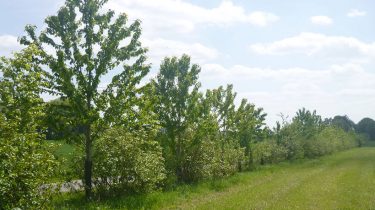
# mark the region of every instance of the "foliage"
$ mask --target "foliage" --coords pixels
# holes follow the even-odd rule
[[[42,92],[42,86],[46,83],[43,79],[44,74],[39,66],[32,63],[36,56],[40,53],[35,46],[32,45],[21,52],[16,54],[13,59],[0,58],[0,68],[2,75],[0,79],[0,110],[7,122],[12,124],[14,130],[11,132],[24,133],[31,133],[35,132],[42,119],[42,106],[43,100],[39,97]]]
[[[245,148],[246,162],[247,167],[251,167],[253,162],[252,151],[252,146],[253,144],[266,138],[267,137],[267,133],[265,125],[265,120],[266,114],[264,113],[262,108],[255,108],[255,105],[248,103],[246,99],[243,99],[235,114],[235,138],[239,140],[239,144],[241,148]]]
[[[48,146],[38,131],[41,130],[40,123],[43,116],[43,105],[42,100],[39,95],[42,91],[40,87],[44,84],[42,77],[43,73],[37,65],[33,65],[32,61],[39,52],[33,45],[17,54],[11,59],[0,58],[0,68],[2,75],[0,79],[0,164],[0,209],[25,208],[45,208],[50,197],[50,190],[47,184],[45,185],[54,174],[58,164],[51,152],[52,148]]]
[[[268,139],[263,141],[256,144],[255,145],[253,149],[253,155],[254,163],[263,165],[264,164],[268,164],[277,163],[286,160],[287,154],[287,150],[284,146],[280,145],[278,145],[276,141],[271,139],[269,141]]]
[[[45,102],[45,116],[43,120],[43,125],[47,128],[46,133],[46,139],[51,140],[66,140],[71,141],[75,139],[75,137],[83,134],[83,130],[82,126],[74,125],[74,117],[71,105],[69,104],[68,100],[64,100],[60,98]],[[68,143],[74,143],[73,141]]]
[[[71,107],[72,126],[82,126],[84,135],[77,135],[78,142],[85,147],[85,163],[84,177],[86,193],[90,199],[92,188],[92,164],[93,142],[107,129],[113,125],[121,125],[131,128],[137,119],[137,103],[140,92],[139,84],[141,80],[149,71],[149,65],[145,65],[145,55],[146,49],[142,48],[139,40],[141,33],[140,21],[137,20],[127,27],[128,20],[126,14],[121,14],[116,17],[114,11],[100,12],[107,0],[68,0],[56,15],[50,16],[45,20],[47,27],[38,36],[34,26],[26,26],[27,36],[21,38],[21,43],[26,45],[35,44],[41,52],[38,61],[49,69],[44,71],[48,83],[46,87],[49,93],[57,95],[64,100],[68,100]],[[123,67],[123,71],[112,77],[112,81],[105,88],[101,88],[101,79],[114,69]]]
[[[136,132],[131,133],[121,128],[113,128],[104,133],[95,143],[96,148],[93,156],[94,164],[94,175],[96,178],[95,183],[100,190],[111,192],[147,192],[156,188],[156,186],[162,182],[165,177],[164,165],[164,161],[162,157],[162,150],[158,143],[154,139],[152,132],[144,130],[139,130]]]
[[[346,116],[336,116],[332,119],[329,120],[330,125],[332,125],[336,127],[340,128],[346,131],[347,132],[354,131],[356,127],[356,125],[353,121],[349,119],[349,117],[345,115]]]
[[[363,133],[363,134],[367,135],[370,140],[375,140],[375,121],[373,119],[369,118],[364,118],[360,121],[359,121],[356,127],[356,131],[359,133]]]
[[[46,207],[51,196],[51,189],[47,189],[49,180],[55,173],[57,164],[52,153],[48,152],[53,149],[45,143],[43,139],[37,136],[37,134],[16,134],[13,136],[6,135],[5,137],[0,137],[0,208],[10,209],[18,207],[21,208],[37,208]],[[46,189],[40,187],[45,185]],[[0,132],[3,130],[0,127]]]
[[[289,160],[301,159],[305,156],[303,147],[305,139],[305,134],[301,132],[300,133],[299,124],[295,123],[293,123],[283,122],[282,128],[280,124],[279,123],[279,127],[275,136],[276,139],[279,144],[286,149],[286,158]]]
[[[235,98],[237,94],[233,90],[233,85],[228,85],[225,90],[221,85],[219,88],[211,90],[207,90],[206,97],[210,104],[211,114],[216,120],[219,135],[217,139],[217,143],[220,147],[219,146],[220,150],[218,154],[220,158],[220,165],[219,169],[216,173],[216,176],[220,177],[230,175],[237,171],[241,169],[243,163],[244,155],[244,151],[240,144],[240,140],[237,134],[235,123],[236,112],[236,108],[234,102]]]
[[[189,181],[189,176],[183,165],[184,160],[187,156],[186,154],[187,139],[183,136],[194,118],[193,118],[196,113],[197,100],[199,84],[198,81],[198,73],[200,72],[200,68],[197,64],[190,65],[190,57],[183,55],[179,60],[177,57],[165,58],[160,67],[160,71],[153,83],[155,90],[155,95],[157,96],[155,106],[156,113],[158,113],[161,127],[165,130],[165,138],[160,138],[163,140],[162,145],[170,154],[165,155],[169,155],[167,168],[175,173],[179,181]]]
[[[296,124],[296,128],[301,135],[303,135],[304,138],[308,139],[312,137],[317,133],[320,132],[324,125],[322,119],[320,115],[317,115],[316,110],[312,111],[312,112],[303,108],[297,111],[296,115],[293,119],[293,123]]]
[[[304,146],[305,152],[305,156],[310,158],[330,154],[339,151],[352,148],[358,146],[357,138],[355,133],[351,132],[351,133],[346,132],[342,129],[334,126],[330,126],[325,128],[318,134],[312,139],[306,141]]]
[[[305,109],[300,109],[290,123],[284,120],[283,124],[278,123],[276,128],[274,137],[279,147],[284,148],[286,153],[286,159],[291,160],[305,158],[303,157],[312,158],[329,154],[346,149],[362,145],[364,140],[351,129],[344,130],[334,122],[342,118],[334,118],[335,120],[328,123],[323,123],[320,116],[316,114],[316,111],[311,112]],[[264,146],[266,151],[273,147],[271,146]],[[275,152],[278,149],[274,148]],[[272,154],[272,151],[267,153]],[[267,156],[272,157],[271,154]]]

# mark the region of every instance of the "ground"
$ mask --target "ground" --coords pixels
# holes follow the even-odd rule
[[[82,194],[65,195],[56,200],[55,207],[60,208],[72,208],[79,207],[107,209],[194,209],[375,209],[375,147],[363,147],[341,152],[317,159],[296,161],[291,163],[287,162],[275,165],[262,167],[255,171],[242,173],[219,181],[211,182],[205,182],[191,186],[187,185],[179,187],[173,191],[152,193],[147,195],[125,196],[118,198],[106,199],[100,202],[90,203],[84,203]]]

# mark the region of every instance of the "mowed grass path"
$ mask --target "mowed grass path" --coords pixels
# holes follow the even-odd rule
[[[375,209],[375,147],[358,148],[313,160],[304,160],[292,163],[283,163],[275,165],[262,167],[256,171],[238,174],[234,176],[220,181],[203,183],[193,186],[182,186],[174,191],[166,192],[158,192],[147,195],[112,199],[98,203],[85,203],[79,202],[80,198],[70,199],[66,202],[60,203],[60,207],[80,207],[92,208],[143,209]]]
[[[375,209],[375,148],[360,148],[340,153],[313,161],[308,161],[304,163],[285,166],[279,165],[276,167],[256,173],[247,180],[235,186],[230,187],[222,192],[209,194],[192,200],[182,204],[178,207],[189,209],[193,208],[202,209]]]

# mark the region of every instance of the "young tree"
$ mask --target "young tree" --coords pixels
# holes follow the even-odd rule
[[[206,94],[206,97],[211,99],[212,105],[212,111],[217,118],[220,128],[220,130],[224,138],[228,138],[232,133],[233,135],[234,128],[235,106],[234,101],[237,94],[233,90],[233,85],[227,85],[227,87],[225,90],[222,85],[217,89],[211,90],[213,91],[208,90]]]
[[[157,96],[156,113],[159,113],[159,120],[161,125],[166,131],[168,137],[167,144],[175,160],[175,172],[179,181],[184,181],[184,171],[182,163],[184,155],[183,152],[183,135],[189,125],[193,120],[194,113],[193,111],[197,101],[198,89],[200,85],[198,81],[198,75],[200,71],[200,67],[196,64],[190,65],[190,56],[184,55],[180,58],[175,57],[169,58],[165,58],[160,67],[160,71],[154,83],[155,93]]]
[[[245,99],[243,99],[235,114],[235,126],[236,128],[235,133],[236,139],[238,139],[241,147],[245,148],[245,155],[248,156],[248,164],[250,165],[252,162],[252,155],[251,146],[252,144],[261,140],[265,138],[266,133],[265,126],[265,120],[266,114],[264,113],[262,108],[255,108],[255,104],[251,104]]]
[[[67,0],[64,6],[58,11],[57,15],[49,16],[45,21],[47,28],[37,35],[34,26],[26,26],[27,35],[21,39],[21,43],[26,45],[35,44],[41,52],[38,61],[46,67],[45,73],[49,82],[48,91],[52,94],[56,94],[64,100],[68,100],[72,108],[74,124],[83,126],[84,130],[83,144],[85,148],[84,163],[84,178],[86,197],[91,199],[92,191],[92,167],[93,143],[103,131],[114,124],[129,124],[127,119],[136,116],[137,108],[135,102],[139,92],[138,85],[140,81],[149,71],[149,65],[144,65],[146,58],[144,54],[147,50],[141,47],[139,39],[141,33],[140,20],[129,25],[126,14],[120,14],[117,18],[112,10],[102,13],[101,9],[108,0]],[[103,91],[100,87],[102,80],[105,75],[113,76],[110,84]],[[113,70],[118,70],[123,67],[122,71],[114,76],[115,72],[108,74]]]
[[[316,113],[316,110],[312,111],[312,112],[304,108],[297,110],[296,116],[292,119],[292,123],[296,124],[298,128],[300,133],[307,139],[311,138],[312,137],[320,131],[321,131],[324,126],[323,123],[321,116]]]
[[[211,101],[211,111],[212,115],[216,117],[217,123],[219,128],[218,132],[220,135],[218,144],[219,144],[221,149],[220,154],[221,169],[219,171],[219,176],[225,176],[229,174],[233,174],[237,169],[240,169],[240,163],[243,158],[243,150],[240,146],[240,142],[236,137],[236,126],[235,122],[236,114],[236,108],[234,102],[235,98],[237,94],[233,90],[233,85],[227,85],[227,88],[225,89],[221,86],[217,89],[211,90],[207,90],[206,94],[206,98]]]

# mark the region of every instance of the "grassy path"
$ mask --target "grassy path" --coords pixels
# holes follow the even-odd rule
[[[104,208],[137,209],[141,208],[150,209],[375,209],[375,146],[350,150],[314,160],[308,160],[292,163],[284,163],[272,166],[267,166],[253,172],[239,174],[221,181],[204,183],[194,186],[183,186],[174,191],[153,193],[149,195],[119,198],[107,200],[96,204],[91,203],[83,204],[79,198],[69,200],[61,205],[69,208],[80,205],[86,205],[86,209],[97,207]]]
[[[175,207],[186,209],[190,209],[194,208],[201,209],[375,209],[375,148],[362,148],[348,151],[337,154],[314,161],[310,161],[300,164],[293,164],[284,167],[278,166],[274,168],[257,172],[255,176],[235,186],[230,187],[222,192],[210,194],[200,198],[196,198]]]

